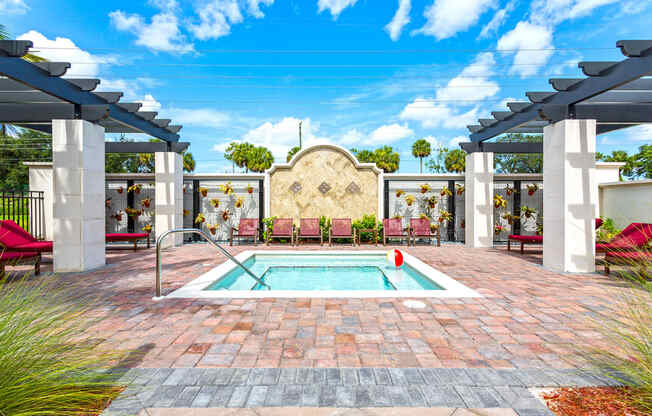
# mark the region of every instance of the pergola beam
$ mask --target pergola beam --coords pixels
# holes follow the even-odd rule
[[[168,152],[172,152],[181,153],[189,147],[190,143],[184,142],[167,143],[165,142],[105,142],[105,153],[145,153]]]
[[[523,154],[538,153],[543,153],[543,143],[505,142],[467,142],[463,143],[460,143],[461,148],[468,153],[482,152],[503,153]]]

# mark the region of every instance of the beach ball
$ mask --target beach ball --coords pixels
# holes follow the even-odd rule
[[[393,265],[396,267],[401,267],[403,263],[403,256],[400,250],[396,249],[395,249],[388,251],[386,258],[389,264]]]

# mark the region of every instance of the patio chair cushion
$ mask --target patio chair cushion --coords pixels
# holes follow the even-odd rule
[[[15,222],[11,220],[2,220],[0,223],[0,244],[8,248],[16,247],[22,245],[32,243],[38,240],[32,236]]]
[[[10,252],[6,251],[0,253],[0,262],[8,262],[17,261],[31,258],[36,257],[40,254],[37,252]]]
[[[241,218],[240,221],[238,231],[238,236],[255,236],[257,232],[258,226],[258,220],[254,218],[255,219],[249,218]]]
[[[301,218],[300,221],[300,236],[320,236],[321,234],[319,218]]]
[[[352,222],[350,218],[345,218],[343,219],[332,219],[332,225],[331,230],[332,230],[331,234],[334,236],[348,237],[352,235]]]
[[[404,236],[402,221],[400,218],[393,218],[389,219],[383,219],[383,231],[385,236]]]
[[[21,252],[23,251],[28,252],[35,251],[40,253],[45,252],[53,252],[53,245],[52,241],[35,241],[26,244],[16,245],[18,246],[7,247],[8,250],[13,251],[17,251]]]
[[[595,227],[596,229],[600,228],[603,223],[603,220],[600,218],[596,218],[595,223]]]
[[[140,239],[144,239],[148,238],[149,234],[145,233],[106,233],[105,239],[107,242],[112,241],[110,242],[117,241],[131,241]]]
[[[611,251],[606,253],[605,258],[606,263],[619,263],[623,264],[634,263],[638,263],[645,262],[652,263],[652,252],[648,251],[619,251],[611,252]]]
[[[611,250],[613,251],[630,250],[636,248],[644,247],[652,238],[652,224],[642,223],[633,223],[624,228],[620,233],[613,237],[611,241],[607,243],[600,243],[596,244],[596,251],[602,252]]]
[[[430,236],[432,235],[430,227],[430,223],[429,219],[425,218],[411,218],[410,221],[410,226],[412,230],[414,236]]]
[[[293,219],[284,218],[280,218],[273,221],[273,225],[272,236],[292,236],[293,223]]]
[[[509,234],[508,239],[521,242],[528,243],[542,243],[543,241],[543,236],[537,235],[510,235]]]

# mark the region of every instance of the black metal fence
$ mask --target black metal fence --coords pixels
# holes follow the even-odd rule
[[[44,240],[44,193],[41,191],[10,191],[6,192],[0,192],[0,220],[12,220],[28,232],[34,237],[40,240]]]

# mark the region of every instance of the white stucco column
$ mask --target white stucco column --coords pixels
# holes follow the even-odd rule
[[[466,155],[465,182],[465,246],[471,248],[487,248],[493,246],[493,183],[494,157],[493,153],[476,152]]]
[[[598,197],[595,168],[596,126],[595,120],[563,120],[544,128],[543,159],[543,204],[544,208],[543,233],[543,264],[545,268],[558,272],[595,272],[595,238],[594,223],[597,209]]]
[[[52,120],[53,171],[53,263],[55,272],[76,272],[89,270],[105,265],[105,151],[104,128],[83,120]]]
[[[183,163],[181,154],[173,152],[155,152],[155,229],[157,238],[163,233],[169,230],[177,228],[183,228]],[[162,247],[179,246],[183,244],[183,234],[177,233],[165,238]]]

